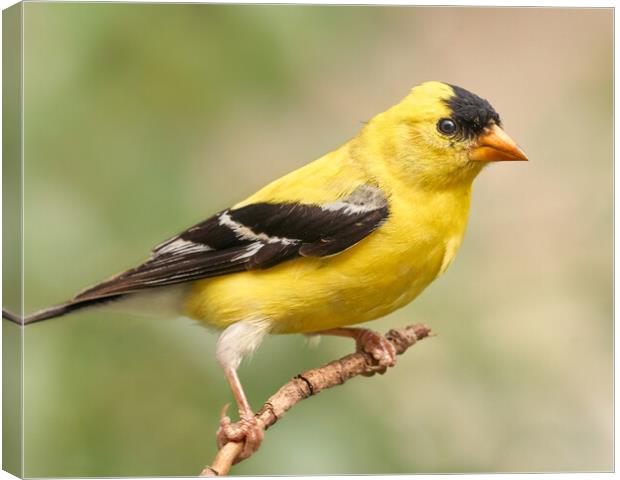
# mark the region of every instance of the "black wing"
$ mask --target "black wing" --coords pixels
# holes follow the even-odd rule
[[[376,187],[362,185],[344,199],[325,205],[294,203],[258,203],[231,210],[227,209],[196,225],[156,247],[151,257],[144,263],[80,293],[72,300],[80,301],[133,292],[147,288],[169,285],[253,269],[268,268],[293,257],[304,256],[322,257],[336,254],[354,245],[375,230],[388,217],[388,204],[384,193]]]

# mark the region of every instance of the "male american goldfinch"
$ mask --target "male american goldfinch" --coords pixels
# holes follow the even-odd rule
[[[395,363],[395,351],[389,342],[373,331],[347,326],[381,317],[409,303],[451,264],[464,236],[473,180],[488,162],[527,159],[515,142],[501,129],[500,117],[487,101],[462,88],[439,82],[428,82],[415,87],[401,102],[370,120],[355,137],[336,150],[264,187],[252,196],[158,245],[144,263],[80,292],[69,301],[21,319],[5,311],[6,318],[21,324],[28,324],[92,307],[111,307],[175,312],[221,330],[216,353],[238,404],[241,422],[232,425],[226,416],[217,434],[220,445],[229,440],[246,442],[239,459],[247,457],[259,447],[263,433],[246,398],[236,372],[243,356],[256,348],[267,333],[319,333],[351,337],[384,368]]]

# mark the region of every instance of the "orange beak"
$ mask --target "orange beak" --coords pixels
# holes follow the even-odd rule
[[[487,162],[504,161],[527,161],[528,159],[524,152],[518,146],[498,125],[493,125],[485,129],[478,139],[476,144],[469,154],[469,158],[473,161]]]

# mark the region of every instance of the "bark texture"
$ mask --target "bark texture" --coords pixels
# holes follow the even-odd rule
[[[301,401],[326,389],[341,385],[350,379],[358,375],[371,376],[381,370],[372,356],[363,352],[356,352],[329,363],[319,368],[309,370],[295,377],[280,388],[275,394],[270,397],[256,414],[257,421],[267,429],[276,423],[288,410]],[[412,346],[420,340],[432,335],[430,328],[421,324],[416,324],[400,329],[392,329],[385,336],[394,346],[398,355],[404,353]],[[213,462],[202,470],[200,476],[216,476],[228,474],[232,465],[243,447],[243,443],[229,442],[218,451]]]

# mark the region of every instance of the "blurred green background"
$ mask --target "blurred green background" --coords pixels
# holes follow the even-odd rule
[[[27,312],[64,300],[83,287],[142,261],[153,245],[250,194],[265,183],[332,150],[354,135],[364,121],[400,100],[415,85],[431,78],[460,85],[489,99],[502,116],[506,129],[531,157],[531,163],[493,165],[476,180],[468,235],[452,268],[411,305],[371,325],[380,331],[423,320],[440,335],[413,348],[387,376],[353,381],[299,405],[268,433],[260,453],[233,469],[234,474],[326,474],[612,470],[612,9],[559,9],[267,6],[26,3],[24,7],[25,73],[25,299]],[[218,411],[232,396],[214,358],[216,334],[185,318],[163,321],[93,312],[78,314],[25,329],[25,476],[195,475],[214,457]],[[351,351],[352,345],[344,339],[324,339],[318,348],[307,348],[301,335],[269,338],[239,373],[255,408],[291,376]]]

